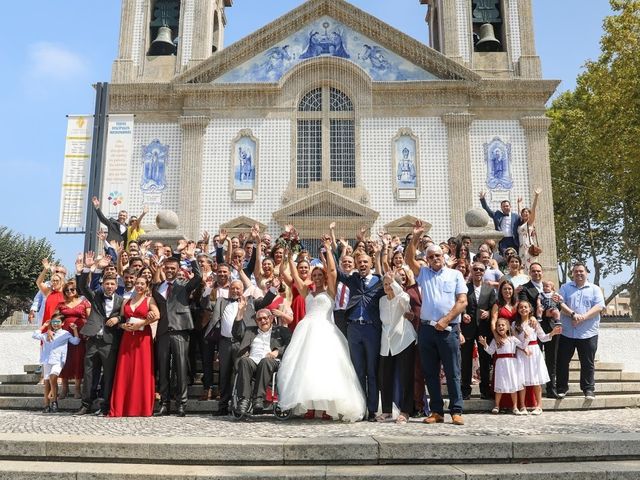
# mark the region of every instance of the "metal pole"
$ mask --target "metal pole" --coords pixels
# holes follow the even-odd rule
[[[107,128],[108,94],[108,83],[100,82],[96,84],[96,97],[94,115],[94,120],[91,161],[88,190],[87,203],[87,210],[85,232],[84,251],[95,251],[97,243],[96,235],[99,225],[96,213],[92,203],[92,197],[95,196],[101,199],[101,186],[104,167],[104,147],[106,138]]]

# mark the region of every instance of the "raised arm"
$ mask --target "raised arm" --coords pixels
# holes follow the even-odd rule
[[[41,293],[46,296],[51,292],[51,288],[47,286],[45,280],[47,271],[50,271],[52,268],[48,258],[44,258],[41,262],[43,267],[43,269],[39,275],[36,280],[36,285]]]
[[[336,224],[335,222],[331,222],[329,226],[331,242],[334,252],[337,252],[338,248],[338,246],[335,232]]]
[[[287,253],[289,268],[292,277],[293,283],[296,287],[302,296],[305,297],[308,293],[308,288],[299,275],[295,264],[293,258],[288,249],[287,248]]]
[[[527,225],[533,225],[535,221],[538,202],[539,200],[539,196],[542,191],[541,187],[537,187],[534,191],[534,199],[532,205],[527,223],[529,224]]]
[[[405,254],[405,262],[409,267],[416,277],[418,277],[421,266],[419,262],[415,258],[416,253],[418,244],[423,233],[425,229],[424,226],[420,220],[417,220],[413,228],[413,236],[406,249]]]
[[[97,197],[93,196],[95,197],[92,197],[92,203],[96,211],[98,217],[101,223],[109,227],[110,223],[110,222],[108,218],[104,215],[100,208],[100,203]]]
[[[480,193],[480,202],[482,207],[489,215],[492,220],[494,219],[494,212],[490,209],[486,200],[486,192],[482,191]]]
[[[336,292],[337,274],[337,270],[334,256],[332,251],[333,241],[331,237],[326,235],[323,237],[323,241],[326,252],[327,284],[327,290],[330,296],[335,297]]]

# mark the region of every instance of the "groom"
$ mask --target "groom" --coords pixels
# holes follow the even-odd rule
[[[381,324],[379,310],[379,300],[384,295],[383,284],[380,274],[371,274],[372,260],[368,255],[363,254],[357,257],[356,265],[357,270],[348,275],[339,270],[337,272],[337,281],[343,283],[349,289],[350,295],[349,302],[346,309],[347,327],[347,336],[351,359],[358,378],[367,398],[368,421],[375,421],[379,398],[377,381],[378,361],[380,352],[381,332]]]

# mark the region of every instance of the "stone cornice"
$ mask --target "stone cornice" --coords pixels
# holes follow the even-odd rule
[[[210,117],[199,115],[187,115],[185,116],[180,116],[178,119],[178,123],[184,128],[199,128],[203,129],[206,128],[210,121]]]
[[[441,117],[446,126],[450,128],[452,127],[458,129],[468,129],[473,121],[475,115],[466,113],[448,113]]]
[[[476,80],[481,79],[479,75],[424,44],[414,39],[367,13],[342,0],[310,0],[241,40],[218,52],[208,59],[174,78],[173,83],[203,83],[210,82],[224,73],[252,58],[297,31],[304,25],[324,15],[328,15],[369,37],[390,50],[443,79],[459,79]]]

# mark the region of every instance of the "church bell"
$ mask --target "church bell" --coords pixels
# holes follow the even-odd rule
[[[165,26],[161,26],[158,30],[158,34],[151,44],[149,55],[156,56],[167,55],[171,55],[176,53],[176,47],[172,39],[172,32],[170,27]]]
[[[475,46],[476,51],[481,52],[497,52],[501,50],[501,43],[495,36],[494,27],[491,23],[486,23],[480,26],[480,38]]]

